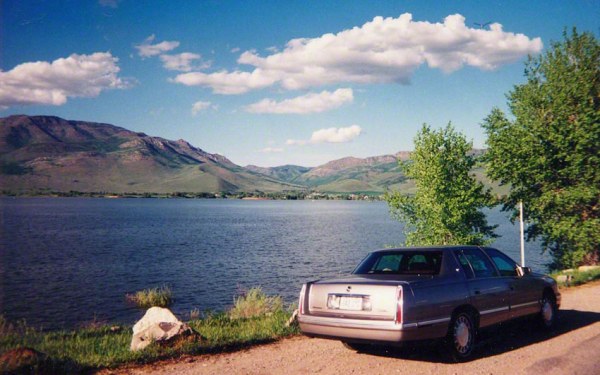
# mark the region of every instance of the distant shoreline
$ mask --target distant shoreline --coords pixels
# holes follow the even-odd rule
[[[76,197],[114,199],[126,198],[147,199],[172,199],[176,198],[191,199],[230,199],[253,200],[259,201],[266,200],[348,200],[379,201],[383,200],[384,194],[378,192],[342,193],[328,193],[295,191],[271,193],[259,192],[244,192],[234,193],[224,192],[216,193],[194,192],[148,193],[130,192],[124,193],[102,192],[87,192],[71,191],[67,192],[49,191],[28,191],[24,192],[0,191],[0,197],[29,198],[36,197],[59,198],[72,198]]]

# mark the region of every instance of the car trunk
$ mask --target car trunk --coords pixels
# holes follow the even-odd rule
[[[402,288],[398,287],[404,282],[390,280],[386,277],[376,276],[366,276],[346,279],[341,279],[329,281],[322,281],[311,284],[308,291],[307,312],[311,315],[338,317],[343,317],[355,319],[392,320],[399,318],[398,310],[402,303]]]

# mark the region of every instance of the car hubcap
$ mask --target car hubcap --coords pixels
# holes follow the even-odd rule
[[[542,315],[545,323],[547,324],[551,322],[552,321],[553,313],[553,309],[551,303],[547,300],[545,300],[542,309]]]
[[[466,318],[461,316],[457,320],[455,326],[455,340],[456,348],[459,353],[464,353],[469,350],[470,336],[471,335],[470,330],[470,322]]]

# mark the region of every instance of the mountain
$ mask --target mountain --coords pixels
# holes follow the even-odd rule
[[[79,121],[70,121],[51,116],[31,116],[19,115],[0,119],[0,165],[1,189],[15,191],[29,190],[131,192],[218,192],[261,191],[270,192],[302,189],[302,187],[253,172],[235,164],[223,156],[205,152],[183,140],[173,141],[134,132],[113,125]]]
[[[309,189],[325,193],[365,193],[378,194],[393,190],[397,190],[406,193],[414,192],[415,188],[414,181],[407,180],[400,169],[397,161],[405,161],[409,160],[411,153],[407,151],[402,151],[392,155],[385,155],[365,158],[347,157],[329,162],[313,168],[306,168],[295,166],[286,166],[267,168],[252,166],[245,167],[255,172],[287,182],[305,186]],[[498,186],[496,182],[490,181],[482,167],[475,167],[472,172],[478,180],[482,181],[486,186],[492,188],[493,192],[500,195],[506,194],[507,188]],[[476,156],[481,156],[486,150],[473,149],[470,154]]]
[[[246,167],[258,173],[276,178],[287,182],[306,186],[314,190],[331,193],[382,193],[389,189],[399,189],[406,190],[411,188],[413,184],[405,180],[398,165],[398,160],[408,160],[410,152],[400,152],[395,155],[387,155],[363,158],[348,157],[332,161],[320,166],[312,168],[307,168],[295,166],[288,166],[265,168],[250,166]]]
[[[409,160],[410,152],[364,158],[348,157],[332,161],[313,168],[291,165],[266,168],[251,165],[244,167],[238,166],[222,155],[211,154],[193,146],[184,140],[174,141],[135,132],[114,125],[80,121],[71,121],[51,116],[32,116],[18,115],[0,119],[0,191],[67,191],[124,193],[223,192],[274,192],[310,190],[326,193],[367,193],[378,194],[390,190],[409,192],[414,191],[414,183],[405,179],[398,164],[398,160]],[[483,170],[479,168],[474,171],[478,178],[497,192],[502,193],[494,183],[488,181]],[[473,154],[480,155],[484,150],[473,150]]]
[[[268,168],[251,165],[249,165],[244,168],[253,172],[274,178],[278,180],[293,183],[302,175],[310,171],[312,168],[293,165],[287,165]]]

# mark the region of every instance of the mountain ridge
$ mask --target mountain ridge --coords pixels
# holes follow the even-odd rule
[[[37,116],[15,115],[0,119],[0,176],[2,180],[0,190],[14,192],[40,190],[66,192],[70,191],[89,192],[144,193],[149,192],[160,193],[189,192],[218,193],[312,191],[327,193],[358,193],[381,194],[389,190],[399,190],[407,192],[414,190],[414,183],[404,177],[398,162],[409,160],[410,151],[402,151],[392,154],[359,158],[351,156],[333,160],[316,167],[306,167],[290,164],[275,167],[239,166],[223,155],[209,153],[181,139],[175,141],[136,132],[112,124],[67,120],[54,116]]]
[[[303,187],[256,175],[235,164],[222,155],[208,153],[184,140],[173,141],[136,132],[110,124],[68,120],[53,116],[36,116],[16,115],[0,119],[0,162],[2,177],[2,190],[25,190],[139,192],[171,192],[180,191],[221,192],[260,191],[273,192],[299,189]]]

